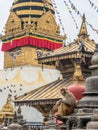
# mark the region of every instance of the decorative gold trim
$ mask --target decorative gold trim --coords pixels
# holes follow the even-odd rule
[[[24,15],[29,14],[33,14],[42,15],[43,13],[43,11],[37,10],[19,10],[21,11],[16,11],[16,13],[17,15],[21,15],[26,14]]]
[[[32,32],[32,34],[46,36],[47,37],[48,35],[49,38],[53,38],[58,40],[62,40],[63,38],[64,37],[58,34],[56,35],[48,33],[49,32],[45,33],[44,31],[38,30],[34,30],[30,29],[32,30],[28,30],[28,33]],[[9,34],[11,35],[7,34],[5,35],[0,37],[0,39],[4,40],[10,38],[14,35],[14,36],[18,36],[24,34],[26,35],[26,30],[24,29],[25,30],[21,30],[19,31],[14,33],[13,31],[13,34]]]
[[[54,61],[66,59],[80,58],[83,56],[86,57],[91,57],[92,56],[92,52],[91,54],[87,54],[79,53],[79,57],[77,54],[78,53],[72,53],[74,54],[68,53],[70,54],[63,54],[59,56],[57,55],[58,56],[54,56],[48,57],[48,56],[44,58],[40,58],[39,61],[39,63],[46,63],[52,61],[50,62]]]
[[[73,61],[74,66],[74,70],[73,79],[72,78],[73,82],[73,83],[77,84],[85,82],[84,81],[83,73],[82,72],[80,63],[76,63],[76,61]]]
[[[21,3],[13,5],[12,8],[13,9],[18,7],[27,6],[42,6],[43,8],[43,3],[33,2],[24,2],[26,3]]]
[[[33,2],[24,2],[26,3],[21,3],[13,5],[12,8],[13,9],[18,7],[27,6],[38,6],[43,7],[45,5],[43,3]],[[46,7],[52,10],[54,10],[54,9],[50,4],[49,7]]]

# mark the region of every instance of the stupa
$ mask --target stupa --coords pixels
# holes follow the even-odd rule
[[[49,0],[44,1],[40,0],[36,1],[37,0],[26,0],[28,1],[22,0],[15,1],[17,0],[15,0],[11,8],[10,14],[6,24],[5,31],[5,35],[1,37],[3,43],[2,46],[2,51],[4,51],[4,68],[7,68],[15,66],[28,65],[38,65],[37,61],[35,60],[37,57],[37,53],[36,55],[37,50],[41,50],[43,52],[49,50],[53,50],[62,46],[62,41],[64,37],[62,36],[60,36],[60,29],[56,22],[54,14],[55,14],[51,1]]]
[[[0,112],[0,122],[4,124],[5,126],[5,124],[8,125],[11,123],[14,117],[14,107],[11,102],[11,95],[8,95],[7,101],[5,105],[3,106],[1,111]]]
[[[2,51],[4,51],[4,69],[0,71],[0,87],[1,85],[0,92],[0,96],[5,98],[1,99],[3,100],[0,99],[1,106],[2,106],[7,94],[10,94],[15,97],[15,98],[21,94],[26,93],[32,89],[36,88],[57,79],[59,75],[59,71],[55,70],[53,66],[44,66],[44,72],[42,65],[38,63],[37,59],[37,55],[41,54],[42,52],[46,52],[51,51],[60,47],[62,47],[63,39],[67,38],[65,37],[67,36],[61,36],[60,33],[60,28],[58,24],[56,23],[55,14],[54,8],[53,8],[51,0],[14,0],[14,1],[10,10],[10,14],[6,23],[5,28],[5,34],[1,36],[0,37],[2,41]],[[34,119],[35,117],[36,119],[36,113],[35,115]],[[26,115],[27,119],[28,115]],[[40,51],[40,53],[37,52]]]

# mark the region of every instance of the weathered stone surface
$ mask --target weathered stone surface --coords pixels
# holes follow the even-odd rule
[[[87,130],[93,129],[93,130],[97,129],[98,130],[98,109],[95,109],[94,112],[93,117],[92,115],[91,121],[87,123]]]
[[[65,117],[61,117],[61,120],[65,123],[66,127],[66,130],[87,130],[85,129],[90,130],[98,130],[98,49],[96,49],[95,52],[94,56],[92,58],[92,66],[90,68],[92,72],[92,76],[86,79],[86,90],[84,94],[84,97],[79,101],[75,110],[73,114]],[[94,114],[93,112],[94,110]]]

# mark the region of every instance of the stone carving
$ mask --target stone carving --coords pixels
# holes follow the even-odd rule
[[[97,129],[96,130],[98,129],[98,109],[95,109],[93,113],[93,115],[91,119],[93,121],[91,121],[87,123],[87,128],[86,126],[87,130],[91,130],[89,129],[93,130]]]
[[[67,130],[76,129],[76,128],[80,128],[81,124],[81,121],[78,117],[72,116],[69,118],[68,119],[66,123]]]
[[[12,125],[11,123],[8,127],[8,130],[14,130],[12,129],[17,130],[22,130],[22,126],[17,123],[17,116],[15,111],[14,119],[12,123]]]
[[[98,63],[98,49],[96,49],[94,54],[91,60],[92,65],[97,65]],[[98,46],[97,44],[96,46]]]
[[[55,124],[54,118],[52,114],[52,112],[50,112],[49,117],[50,118],[46,121],[45,126],[43,130],[59,130],[60,129],[58,124],[56,122]]]

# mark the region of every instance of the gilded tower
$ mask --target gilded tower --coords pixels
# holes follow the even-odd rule
[[[40,55],[45,52],[53,50],[62,46],[62,42],[64,37],[60,35],[60,28],[56,22],[55,17],[55,13],[51,0],[14,0],[12,6],[10,10],[10,14],[6,23],[5,28],[5,34],[0,37],[2,41],[2,51],[4,51],[4,69],[0,71],[0,96],[4,98],[0,98],[0,108],[6,100],[6,96],[9,94],[16,98],[18,96],[23,93],[26,93],[31,90],[38,87],[53,81],[57,79],[59,75],[59,72],[51,67],[52,68],[45,68],[44,66],[44,71],[42,71],[42,67],[38,63],[36,59],[37,59],[37,55]],[[39,113],[35,111],[35,117],[33,114],[33,120],[38,121],[38,116],[40,120],[40,113]],[[25,113],[25,119],[29,118],[29,115]]]
[[[57,24],[55,18],[55,13],[51,0],[14,0],[14,1],[10,10],[10,14],[6,24],[5,31],[5,35],[1,37],[3,43],[2,46],[2,51],[4,51],[4,68],[8,68],[16,66],[29,65],[39,65],[36,59],[37,57],[37,50],[39,50],[43,52],[56,49],[62,46],[62,42],[64,37],[60,36],[60,28]]]

